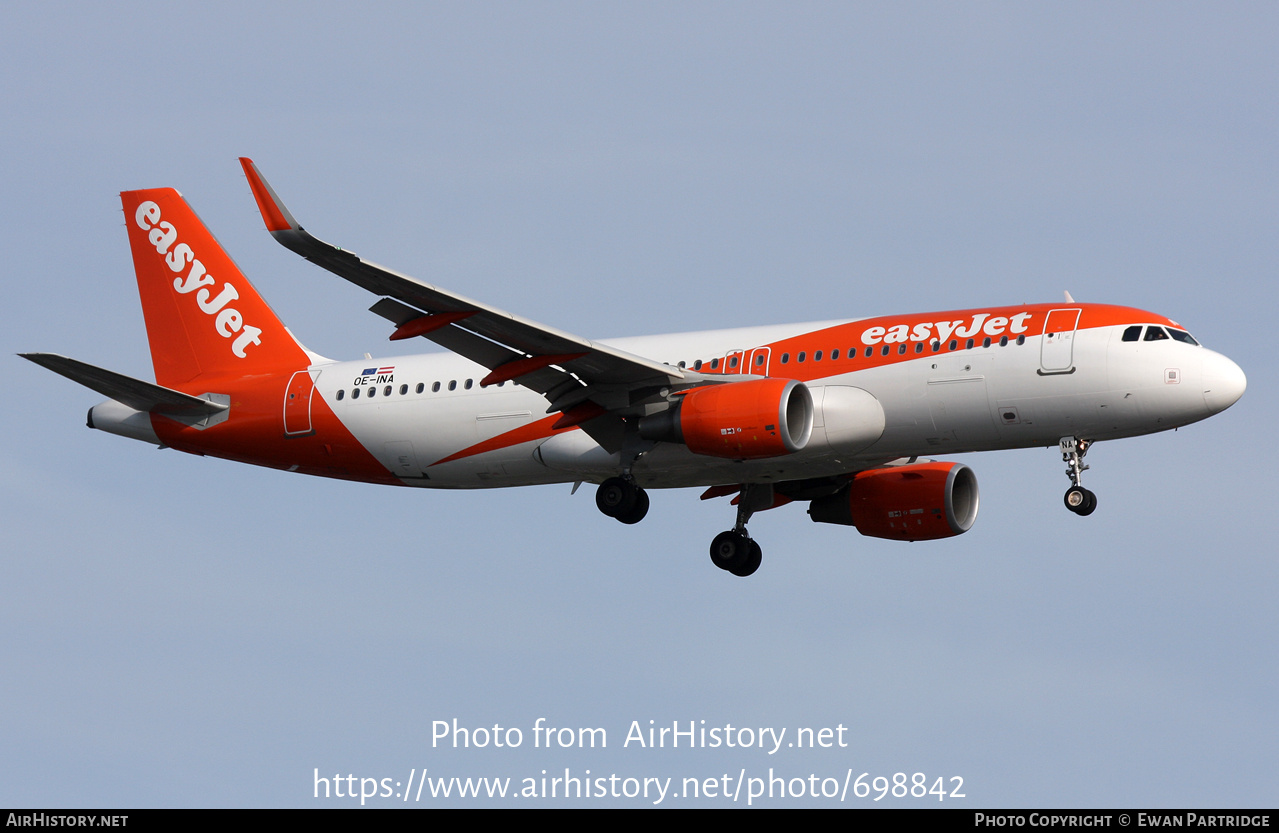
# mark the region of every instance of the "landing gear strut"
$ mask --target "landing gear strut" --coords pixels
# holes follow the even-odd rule
[[[645,490],[627,477],[613,477],[604,481],[597,490],[596,499],[597,506],[602,513],[626,524],[635,524],[644,518],[650,508],[650,500]]]
[[[738,506],[736,525],[733,530],[723,532],[716,536],[710,547],[711,561],[718,567],[740,577],[751,576],[762,563],[762,551],[758,543],[751,539],[745,526],[753,512],[770,507],[773,501],[772,484],[747,484],[741,491]]]
[[[1081,516],[1090,515],[1096,508],[1098,500],[1095,494],[1081,485],[1082,472],[1090,467],[1081,463],[1092,442],[1074,437],[1065,437],[1060,440],[1059,446],[1063,456],[1063,460],[1068,466],[1066,473],[1072,484],[1065,494],[1064,501],[1066,508]]]

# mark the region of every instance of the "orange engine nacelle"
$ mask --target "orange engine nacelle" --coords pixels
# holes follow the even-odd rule
[[[754,459],[776,457],[800,451],[806,446],[813,430],[814,410],[812,395],[804,384],[795,380],[767,378],[698,388],[688,391],[669,411],[643,418],[640,423],[640,433],[647,439],[682,443],[695,453],[730,459]]]
[[[808,511],[814,522],[853,525],[866,536],[907,541],[930,540],[954,536],[970,530],[978,513],[979,496],[976,475],[964,464],[931,462],[869,470],[856,474],[848,486],[833,495],[813,500]]]

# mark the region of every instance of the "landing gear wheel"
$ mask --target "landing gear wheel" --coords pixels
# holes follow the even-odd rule
[[[762,562],[762,551],[759,545],[755,541],[751,540],[747,560],[738,568],[730,571],[735,575],[741,577],[746,577],[751,575],[756,572]]]
[[[710,549],[711,560],[717,567],[740,577],[745,577],[754,573],[760,566],[762,559],[762,552],[760,546],[743,534],[735,531],[727,531],[715,536]]]
[[[613,477],[604,481],[597,490],[596,498],[597,508],[604,514],[610,517],[619,518],[626,516],[634,511],[638,500],[638,494],[641,490],[632,483],[620,477]]]
[[[750,541],[743,535],[734,531],[727,531],[721,533],[714,538],[710,548],[711,561],[719,568],[730,572],[744,564],[749,555],[749,547]]]
[[[1065,506],[1071,511],[1081,516],[1090,515],[1095,509],[1097,505],[1097,499],[1095,494],[1089,490],[1079,486],[1073,486],[1065,492],[1064,500]]]
[[[644,489],[639,487],[635,487],[636,495],[636,499],[634,504],[630,511],[625,513],[620,513],[615,516],[617,520],[625,524],[635,524],[642,520],[646,515],[650,507],[650,501],[649,497]]]

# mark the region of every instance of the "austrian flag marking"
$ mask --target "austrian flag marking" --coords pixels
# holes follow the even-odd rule
[[[371,385],[387,383],[393,383],[395,366],[384,366],[386,367],[367,368],[363,370],[360,376],[355,378],[353,385]]]

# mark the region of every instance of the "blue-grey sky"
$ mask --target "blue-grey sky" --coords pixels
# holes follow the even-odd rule
[[[6,4],[0,10],[5,291],[0,520],[0,806],[347,806],[350,799],[314,800],[314,772],[403,780],[425,766],[431,776],[576,777],[785,777],[915,774],[964,778],[964,806],[1275,806],[1278,739],[1272,419],[1279,407],[1269,375],[1279,212],[1279,12],[1273,4],[374,4]],[[179,188],[304,344],[334,358],[395,354],[369,295],[288,253],[265,233],[235,157],[251,155],[306,227],[373,260],[571,332],[602,337],[1060,299],[1137,305],[1170,316],[1246,370],[1250,390],[1229,412],[1177,432],[1095,446],[1086,479],[1101,505],[1087,520],[1064,511],[1061,457],[1049,448],[963,456],[981,482],[981,518],[966,536],[906,546],[811,522],[796,504],[754,518],[765,566],[745,582],[712,568],[705,547],[733,518],[725,501],[698,502],[696,490],[655,493],[645,522],[626,528],[596,512],[589,487],[447,493],[346,484],[201,459],[85,429],[84,412],[101,397],[12,356],[19,351],[55,351],[148,379],[151,369],[117,192],[160,185]],[[846,726],[847,747],[809,750],[622,748],[629,725],[788,727]],[[433,720],[522,729],[520,749],[432,749]],[[554,725],[606,728],[607,750],[533,749],[537,718]]]

